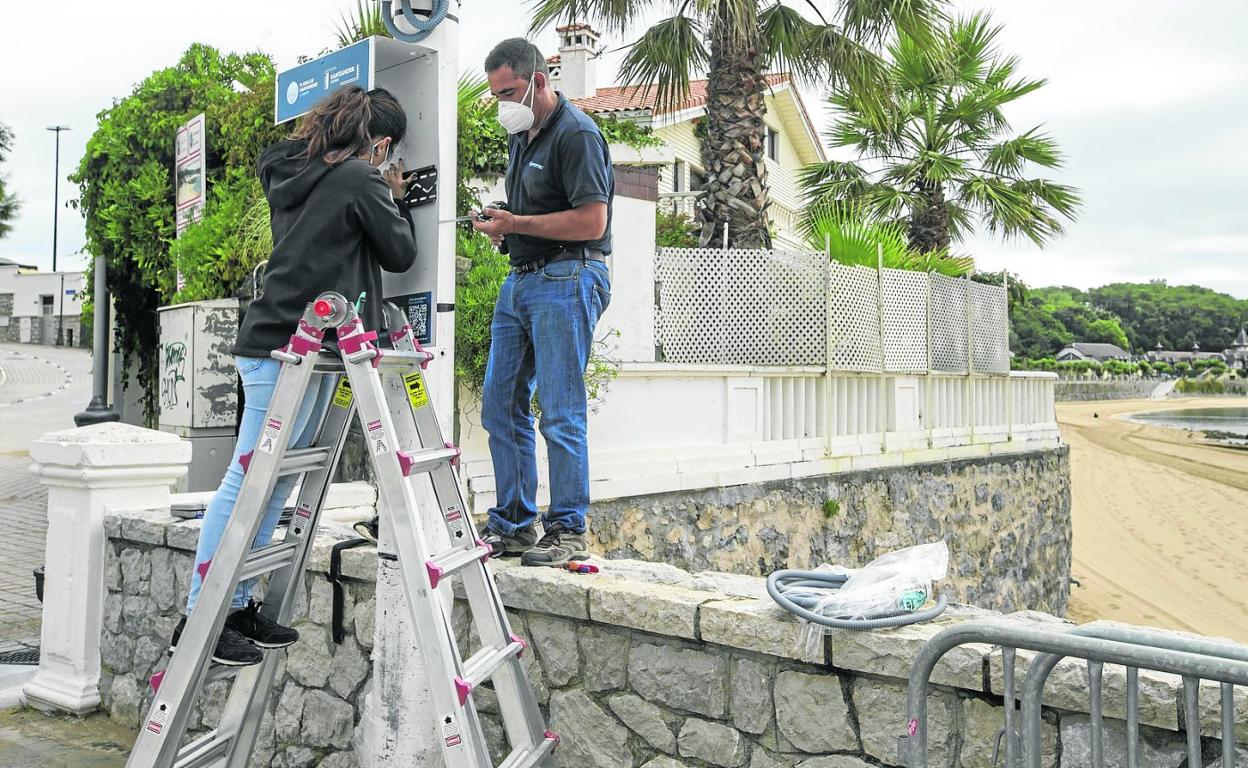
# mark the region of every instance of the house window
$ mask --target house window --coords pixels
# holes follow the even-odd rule
[[[706,187],[707,179],[706,175],[700,171],[690,167],[689,172],[689,191],[700,191]]]
[[[673,167],[673,176],[672,180],[673,188],[673,192],[680,192],[685,191],[683,187],[685,167],[684,162],[680,160],[675,160]]]
[[[51,295],[41,295],[41,309],[43,315],[50,315],[54,314],[54,306],[53,301],[54,297]]]
[[[767,132],[766,147],[767,157],[771,160],[778,161],[779,147],[779,136],[776,130],[769,127]]]

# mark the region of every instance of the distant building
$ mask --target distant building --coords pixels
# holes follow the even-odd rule
[[[1199,360],[1216,360],[1226,362],[1227,358],[1223,353],[1213,352],[1202,352],[1197,342],[1191,351],[1169,350],[1162,350],[1159,342],[1157,349],[1147,354],[1147,358],[1150,363],[1165,363],[1173,366],[1179,363],[1191,364]]]
[[[1242,327],[1232,345],[1223,353],[1226,362],[1229,367],[1238,368],[1242,370],[1248,370],[1248,328]]]
[[[1068,361],[1087,360],[1102,363],[1112,360],[1129,361],[1131,357],[1130,353],[1116,345],[1108,343],[1075,342],[1065,347],[1057,353],[1056,360],[1060,362]]]
[[[0,342],[15,342],[53,345],[58,343],[58,320],[63,320],[63,332],[59,343],[69,346],[89,346],[82,338],[80,329],[81,297],[84,284],[84,272],[77,271],[40,272],[35,266],[21,264],[0,256]]]

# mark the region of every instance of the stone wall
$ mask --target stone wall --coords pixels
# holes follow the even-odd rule
[[[1057,628],[1070,626],[1055,617],[1030,612],[1008,615],[957,605],[935,622],[888,631],[834,632],[806,645],[800,624],[762,596],[761,578],[712,572],[690,573],[665,564],[603,560],[599,575],[580,575],[495,561],[493,571],[515,631],[532,643],[523,660],[544,712],[561,737],[560,764],[580,768],[862,768],[899,765],[896,740],[906,727],[906,678],[917,652],[937,632],[957,622],[984,618]],[[347,639],[338,647],[329,640],[330,591],[324,575],[332,534],[321,532],[305,581],[309,603],[299,609],[300,642],[286,653],[253,766],[268,768],[353,768],[372,648],[374,551],[366,547],[345,552]],[[103,697],[112,718],[135,727],[149,700],[144,680],[158,664],[183,595],[198,523],[170,521],[162,512],[124,512],[110,516]],[[986,646],[962,646],[937,664],[930,701],[930,762],[933,768],[992,768],[993,745],[1003,717],[1001,652]],[[1045,688],[1045,768],[1080,768],[1091,764],[1085,666],[1064,661]],[[1183,683],[1175,676],[1140,673],[1144,768],[1181,768],[1185,762],[1180,716]],[[474,693],[497,762],[504,756],[505,737],[489,690]],[[1121,669],[1106,668],[1107,718],[1123,717]],[[1106,751],[1109,765],[1126,765],[1122,722],[1109,719]],[[218,682],[193,718],[205,727],[217,718],[226,690]],[[1202,718],[1205,755],[1216,755],[1217,711],[1211,708]],[[472,651],[465,606],[457,602],[453,620],[462,650]],[[1248,739],[1248,700],[1235,707],[1242,737]]]
[[[1162,381],[1158,379],[1087,380],[1078,380],[1060,379],[1055,385],[1055,400],[1059,402],[1112,400],[1149,398],[1151,394]]]
[[[362,704],[371,682],[371,651],[373,640],[375,551],[348,551],[343,561],[349,574],[366,577],[346,580],[345,639],[336,645],[331,636],[332,588],[327,579],[330,546],[338,539],[355,537],[346,531],[326,527],[317,539],[297,600],[294,626],[301,632],[301,640],[284,653],[252,763],[252,768],[355,768],[354,742]],[[106,518],[106,595],[101,646],[102,676],[100,688],[104,709],[118,722],[137,729],[153,698],[147,680],[167,663],[165,653],[174,628],[184,611],[200,521],[175,521],[166,511],[120,513]],[[229,679],[210,683],[189,719],[196,736],[216,726],[229,691]]]
[[[1065,446],[1056,450],[840,474],[751,485],[650,495],[593,503],[589,530],[597,550],[609,557],[667,562],[685,569],[764,575],[781,568],[812,568],[824,562],[859,568],[882,553],[944,537],[951,550],[950,576],[941,589],[951,599],[997,610],[1043,610],[1064,616],[1069,595],[1071,545],[1069,457]]]

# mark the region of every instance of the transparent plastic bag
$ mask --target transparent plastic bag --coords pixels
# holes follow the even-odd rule
[[[941,541],[905,548],[884,554],[857,570],[824,564],[815,569],[848,577],[839,589],[810,589],[818,597],[812,611],[829,618],[857,620],[890,617],[919,610],[932,594],[932,583],[947,576],[949,552],[946,543]],[[809,648],[816,648],[825,628],[813,623],[807,623],[803,639]]]

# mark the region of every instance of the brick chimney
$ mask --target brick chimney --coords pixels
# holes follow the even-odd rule
[[[595,95],[597,79],[596,70],[598,52],[597,46],[600,36],[589,24],[573,23],[556,29],[560,37],[560,45],[558,54],[547,59],[551,74],[550,80],[558,90],[571,99],[591,97]]]

